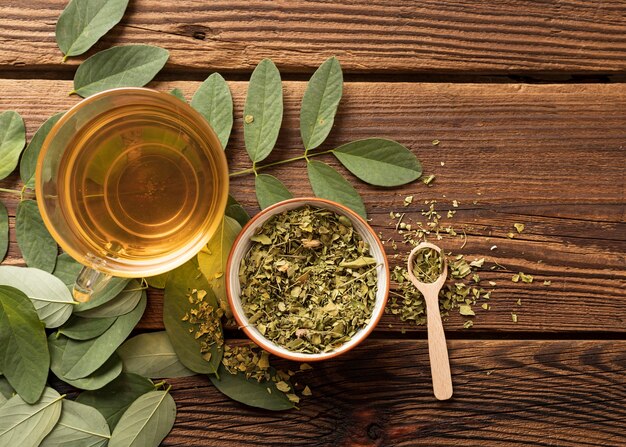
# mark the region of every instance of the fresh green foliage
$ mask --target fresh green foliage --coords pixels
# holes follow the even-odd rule
[[[59,419],[62,408],[62,397],[54,389],[47,387],[38,401],[33,404],[26,403],[19,395],[14,396],[0,408],[0,446],[7,447],[20,447],[39,446],[44,438],[51,432]]]
[[[25,128],[23,120],[17,112],[13,111],[0,112],[0,180],[5,178],[16,168],[19,157],[25,144]]]
[[[275,381],[266,381],[260,382],[251,378],[246,378],[244,373],[232,374],[221,364],[218,372],[219,378],[210,375],[210,380],[218,390],[230,398],[250,406],[276,411],[292,409],[295,405],[286,397],[285,393],[277,389]]]
[[[167,279],[169,275],[169,272],[167,272],[162,274],[150,277],[144,278],[148,285],[151,287],[159,289],[164,289],[166,284]]]
[[[63,357],[60,372],[66,378],[72,380],[86,377],[94,372],[108,360],[116,349],[121,345],[131,332],[142,316],[146,306],[146,300],[143,296],[139,303],[133,311],[125,315],[118,317],[111,327],[101,335],[96,338],[84,341],[68,340]]]
[[[83,392],[77,397],[76,401],[90,406],[98,410],[105,418],[112,431],[124,412],[139,397],[144,394],[155,390],[154,384],[148,379],[135,374],[129,374],[124,372],[110,383],[102,388],[97,390]]]
[[[280,130],[283,114],[283,104],[282,85],[279,71],[271,60],[265,58],[257,65],[250,79],[244,110],[244,140],[247,152],[253,163],[258,163],[267,157],[274,147]]]
[[[236,220],[242,227],[250,220],[250,216],[248,214],[240,204],[229,194],[227,204],[225,212],[226,215]]]
[[[216,309],[220,308],[217,300],[213,294],[206,279],[199,269],[195,258],[179,267],[170,273],[166,284],[163,311],[163,319],[166,331],[177,355],[183,365],[197,373],[211,374],[217,371],[223,352],[222,347],[216,343],[212,345],[208,351],[203,354],[203,339],[195,337],[196,331],[192,323],[183,320],[191,311],[194,307],[191,296],[199,293],[205,293],[206,303]]]
[[[14,395],[16,394],[14,389],[11,386],[5,376],[0,376],[0,395],[6,400],[10,399]]]
[[[9,227],[8,212],[5,206],[0,202],[0,262],[2,262],[5,257],[8,250],[9,240]]]
[[[112,277],[109,281],[101,290],[94,292],[89,301],[78,304],[75,309],[75,313],[79,313],[102,306],[117,297],[128,284],[131,279],[125,278]]]
[[[336,112],[342,95],[343,87],[343,77],[340,64],[336,57],[330,57],[316,71],[311,78],[303,97],[300,115],[300,128],[302,140],[306,151],[312,150],[322,144],[332,129]]]
[[[366,218],[366,212],[365,207],[360,196],[354,187],[339,173],[335,169],[324,163],[316,160],[311,160],[308,164],[308,175],[314,194],[318,197],[334,201],[344,205],[357,213],[364,218]]]
[[[34,200],[25,200],[20,202],[17,208],[16,219],[16,237],[18,245],[21,249],[22,255],[28,266],[40,269],[50,273],[54,270],[56,263],[58,251],[56,242],[48,232],[44,224],[36,203]]]
[[[87,390],[93,390],[101,388],[119,376],[122,371],[122,361],[115,353],[101,366],[95,371],[86,377],[72,380],[65,377],[62,371],[63,356],[69,339],[62,335],[52,333],[48,338],[48,345],[51,359],[50,368],[55,375],[61,380],[77,388]]]
[[[187,102],[183,92],[178,88],[173,88],[169,93],[182,101]]]
[[[140,87],[150,82],[153,78],[164,66],[169,56],[168,51],[158,47],[146,45],[127,45],[108,49],[95,54],[82,63],[77,70],[74,79],[74,93],[86,97],[108,89],[122,87]]]
[[[293,196],[282,182],[273,176],[265,174],[260,174],[255,177],[255,188],[257,200],[261,209],[266,208],[280,201],[292,198]]]
[[[229,306],[225,288],[225,273],[228,257],[233,244],[237,236],[241,230],[241,227],[237,221],[225,215],[223,220],[215,234],[208,243],[198,254],[198,261],[200,270],[207,280],[210,287],[218,301],[220,306],[229,318],[233,316]]]
[[[332,152],[346,168],[363,181],[376,186],[396,186],[408,183],[419,178],[422,171],[420,162],[407,148],[394,141],[381,138],[373,138],[355,141],[326,152],[311,152],[325,141],[332,128],[343,90],[343,76],[339,61],[332,56],[318,68],[309,81],[303,98],[300,116],[300,129],[305,151],[304,156],[262,165],[256,164],[268,156],[275,144],[282,118],[282,101],[269,92],[278,92],[280,74],[271,61],[265,60],[258,65],[250,80],[244,116],[244,128],[245,144],[253,164],[252,168],[233,173],[237,175],[255,173],[257,201],[262,209],[279,199],[291,197],[285,187],[275,177],[258,175],[259,169],[302,159],[307,159],[309,179],[315,194],[320,197],[339,202],[366,216],[364,204],[359,194],[342,175],[326,164],[311,160],[311,158]],[[273,129],[265,133],[261,132],[262,128]],[[271,89],[267,86],[271,83],[276,85]],[[254,109],[248,104],[257,105]],[[280,114],[276,109],[280,105]],[[262,119],[259,124],[259,113]]]
[[[71,294],[63,282],[58,278],[49,273],[38,269],[10,266],[0,266],[0,285],[5,285],[13,287],[19,290],[28,296],[32,302],[37,312],[39,319],[44,322],[47,328],[55,328],[65,323],[72,313],[74,302]]]
[[[11,385],[25,401],[32,404],[38,400],[44,390],[50,362],[50,358],[47,346],[44,325],[40,322],[34,307],[26,295],[18,290],[8,286],[0,286],[0,369]]]
[[[108,447],[157,447],[173,427],[176,416],[176,405],[168,391],[152,391],[139,397],[124,413],[113,432]]]
[[[110,437],[110,429],[104,417],[95,409],[89,406],[69,400],[63,400],[61,415],[55,427],[39,446],[42,447],[105,447]]]
[[[56,27],[56,38],[58,46],[65,56],[64,61],[70,56],[80,55],[85,52],[121,20],[128,4],[128,0],[71,0],[59,17]]]
[[[171,378],[191,376],[196,373],[186,368],[179,360],[166,332],[162,331],[160,332],[147,333],[138,335],[126,341],[117,351],[122,360],[124,372],[132,373],[151,378]]]
[[[83,267],[83,266],[72,258],[66,253],[62,253],[57,258],[57,260],[53,275],[60,279],[70,290],[72,290],[76,279]]]
[[[25,187],[33,189],[35,186],[35,174],[37,159],[42,147],[44,141],[50,131],[56,122],[63,116],[64,112],[60,112],[47,119],[40,127],[34,135],[24,151],[19,166],[21,179],[25,186]]]
[[[346,168],[360,179],[372,185],[390,187],[402,185],[418,179],[422,173],[421,164],[412,152],[402,145],[394,141],[380,138],[370,138],[351,142],[336,148],[332,152]]]
[[[116,321],[117,317],[97,318],[83,318],[77,315],[72,315],[68,321],[63,326],[59,328],[58,332],[69,338],[76,340],[88,340],[100,336]]]
[[[222,76],[217,73],[213,73],[202,83],[195,93],[191,101],[191,106],[201,113],[211,126],[217,135],[223,149],[227,149],[226,148],[233,124],[233,105],[232,96],[228,85]]]
[[[146,296],[145,290],[137,280],[131,280],[126,286],[122,292],[113,299],[97,307],[85,311],[77,312],[77,315],[84,318],[100,318],[115,317],[127,314],[133,310],[139,302],[141,298]]]

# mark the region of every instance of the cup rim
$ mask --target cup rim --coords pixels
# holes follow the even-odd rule
[[[385,250],[378,236],[365,219],[352,210],[341,204],[330,200],[313,197],[288,199],[269,206],[251,218],[244,226],[236,238],[230,251],[226,266],[225,277],[225,288],[230,307],[239,327],[252,341],[263,349],[279,357],[298,362],[312,362],[326,360],[350,351],[368,337],[378,324],[384,313],[388,298],[390,285],[389,265]],[[247,232],[257,228],[260,220],[266,217],[261,224],[278,213],[277,208],[293,204],[301,206],[310,205],[335,211],[327,206],[340,209],[342,214],[347,215],[350,219],[358,221],[369,232],[376,244],[376,249],[381,253],[383,261],[382,268],[385,274],[381,282],[381,274],[377,277],[378,288],[384,287],[384,292],[381,298],[376,297],[376,302],[381,304],[378,312],[373,311],[369,323],[362,329],[356,333],[352,339],[334,350],[326,353],[308,354],[289,351],[285,348],[281,350],[276,349],[278,345],[270,341],[249,326],[247,317],[239,312],[236,302],[240,302],[240,296],[235,297],[231,285],[231,277],[236,276],[236,282],[239,282],[238,275],[239,266],[234,266],[234,254],[238,246],[247,241],[248,237],[244,238]],[[355,338],[356,342],[350,343]],[[297,206],[289,209],[297,209]]]
[[[225,154],[217,135],[206,119],[187,103],[167,93],[144,87],[119,87],[102,91],[83,99],[69,108],[63,115],[51,128],[43,143],[37,159],[35,174],[35,184],[36,202],[46,228],[63,250],[83,265],[114,276],[134,278],[138,275],[133,272],[120,271],[85,262],[86,256],[74,249],[56,229],[51,220],[43,201],[38,198],[43,198],[43,187],[41,179],[41,174],[45,156],[49,150],[50,142],[71,117],[86,105],[107,96],[129,93],[137,93],[151,95],[183,109],[187,115],[202,119],[194,119],[195,124],[209,134],[220,149],[216,158],[221,167],[216,168],[226,173],[225,179],[228,185],[228,166]],[[221,219],[215,219],[202,237],[177,256],[176,261],[179,266],[192,258],[210,239],[221,223]],[[162,274],[172,269],[171,264],[142,269],[142,276],[147,277]],[[224,187],[218,198],[219,202],[217,208],[224,212],[228,198],[228,188]]]

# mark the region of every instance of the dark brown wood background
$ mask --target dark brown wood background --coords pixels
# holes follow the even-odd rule
[[[445,248],[502,264],[507,269],[480,273],[483,281],[497,281],[489,312],[479,311],[473,329],[462,329],[463,318],[453,314],[446,322],[455,392],[450,402],[436,402],[431,391],[425,331],[386,315],[376,332],[358,348],[339,359],[315,365],[302,379],[314,390],[295,412],[275,413],[251,409],[225,398],[202,376],[171,381],[178,408],[177,425],[162,445],[171,446],[545,446],[626,446],[626,84],[626,2],[620,1],[369,1],[199,1],[133,0],[123,21],[85,56],[115,44],[146,43],[170,49],[170,62],[151,86],[162,91],[179,86],[189,98],[203,79],[215,70],[226,76],[235,99],[235,125],[227,153],[232,171],[250,166],[243,147],[241,112],[250,71],[263,57],[271,57],[284,75],[285,122],[270,162],[301,154],[297,115],[306,79],[327,56],[338,55],[347,80],[336,126],[324,147],[329,148],[354,139],[381,135],[395,139],[412,149],[436,180],[431,188],[418,182],[392,190],[371,187],[351,178],[364,198],[374,228],[388,238],[400,239],[389,222],[389,211],[401,211],[418,221],[424,200],[437,199],[437,208],[448,210],[453,199],[461,203],[451,224],[468,232],[467,245],[461,249],[461,240],[445,242]],[[62,64],[53,29],[66,0],[3,1],[0,6],[0,110],[15,109],[25,118],[29,138],[47,117],[79,101],[67,95],[79,57]],[[312,194],[303,179],[303,163],[270,169],[298,196]],[[233,178],[230,190],[251,214],[257,212],[252,176]],[[153,292],[139,330],[162,330],[160,292]],[[23,265],[12,228],[11,245],[5,264]],[[512,283],[510,277],[519,270],[535,275],[533,284]],[[13,221],[17,196],[0,193]],[[526,224],[526,231],[512,239],[506,238],[516,222]],[[398,259],[388,245],[392,265],[400,263],[408,248],[400,243]],[[0,183],[5,188],[21,188],[17,174]],[[401,207],[407,194],[416,197],[410,208]],[[518,324],[511,322],[511,312],[518,313]]]

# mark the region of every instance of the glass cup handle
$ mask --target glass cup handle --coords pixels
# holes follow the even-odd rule
[[[87,302],[93,293],[102,289],[111,280],[112,276],[98,271],[88,267],[83,267],[75,282],[72,294],[75,300],[79,302]]]

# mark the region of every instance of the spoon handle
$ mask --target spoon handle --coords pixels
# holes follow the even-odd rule
[[[450,399],[453,393],[451,374],[446,340],[439,309],[438,295],[438,291],[433,290],[424,297],[427,305],[427,322],[428,336],[429,354],[433,387],[435,397],[439,400],[445,400]]]

